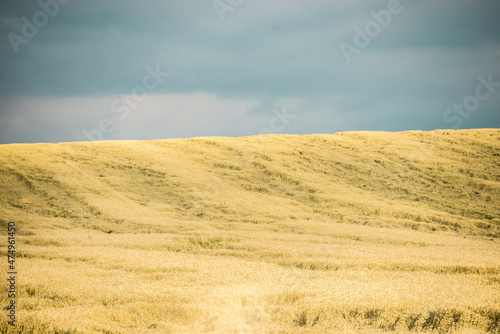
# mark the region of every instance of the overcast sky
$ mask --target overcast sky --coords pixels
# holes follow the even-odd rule
[[[498,0],[436,0],[432,1],[390,0],[357,1],[353,0],[177,0],[43,0],[37,1],[1,0],[0,5],[0,143],[30,142],[51,142],[124,139],[151,139],[202,136],[243,136],[264,133],[290,133],[305,134],[360,130],[398,131],[415,129],[428,130],[447,128],[500,128],[500,4]]]

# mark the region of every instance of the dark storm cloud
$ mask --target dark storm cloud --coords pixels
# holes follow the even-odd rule
[[[0,105],[0,131],[6,132],[10,122],[21,124],[15,116],[24,105],[23,118],[39,112],[35,104],[23,103],[23,99],[44,98],[43,103],[59,99],[82,98],[81,103],[96,107],[92,101],[112,100],[121,94],[129,94],[144,78],[148,65],[170,72],[170,76],[155,89],[154,94],[199,94],[210,94],[220,100],[235,99],[251,101],[244,117],[230,124],[207,122],[213,128],[185,130],[186,136],[196,132],[226,135],[250,134],[259,129],[258,125],[238,124],[270,113],[275,104],[287,104],[302,121],[290,124],[285,131],[303,133],[366,129],[382,130],[427,129],[452,127],[442,119],[444,111],[474,92],[478,76],[491,75],[500,82],[500,7],[496,1],[399,1],[400,12],[391,16],[389,25],[380,28],[380,32],[348,62],[340,47],[341,42],[355,46],[356,26],[362,30],[374,19],[372,11],[386,10],[392,1],[329,1],[281,0],[270,2],[245,0],[219,16],[212,0],[182,1],[100,1],[66,0],[67,4],[60,4],[57,13],[25,44],[19,44],[17,54],[6,36],[12,32],[22,37],[23,17],[33,22],[33,15],[42,10],[38,1],[3,1],[0,7],[0,94],[4,101],[18,101]],[[45,115],[38,124],[47,123],[46,127],[32,128],[28,140],[81,140],[81,131],[109,115],[110,104],[102,102],[100,116],[81,109],[68,107]],[[462,127],[498,127],[499,91],[480,105],[480,111],[463,120]],[[125,123],[115,131],[112,138],[147,137],[147,118],[136,127]],[[171,114],[154,109],[158,122],[171,123]],[[59,119],[65,119],[68,125],[61,130]],[[1,142],[10,142],[8,135],[0,135]],[[207,114],[200,105],[199,114]],[[157,136],[166,135],[159,130]]]

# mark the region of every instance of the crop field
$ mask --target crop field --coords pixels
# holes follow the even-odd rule
[[[354,132],[314,135],[266,135],[236,138],[211,137],[139,141],[111,141],[47,144],[0,144],[0,237],[2,278],[0,288],[0,333],[414,333],[500,333],[500,130],[496,129],[397,132]],[[8,324],[8,222],[16,223],[16,325]]]

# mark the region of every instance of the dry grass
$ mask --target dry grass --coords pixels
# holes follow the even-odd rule
[[[0,224],[5,236],[0,239],[4,259],[0,264],[6,272],[6,222],[17,221],[18,279],[18,326],[10,329],[4,315],[0,319],[0,333],[369,333],[426,331],[440,333],[500,333],[500,129],[395,133],[361,132],[306,136],[268,135],[259,137],[16,145],[0,145]],[[6,285],[1,284],[0,302],[7,305]]]

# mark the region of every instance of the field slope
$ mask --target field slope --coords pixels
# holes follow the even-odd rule
[[[429,331],[433,332],[500,333],[500,129],[448,131],[352,132],[329,135],[268,135],[238,138],[213,137],[140,141],[112,141],[52,144],[13,144],[0,146],[0,207],[2,272],[7,273],[7,222],[17,223],[17,326],[8,326],[5,314],[0,319],[0,333],[28,333],[365,333]],[[2,279],[0,298],[2,305],[7,305],[7,281]]]

